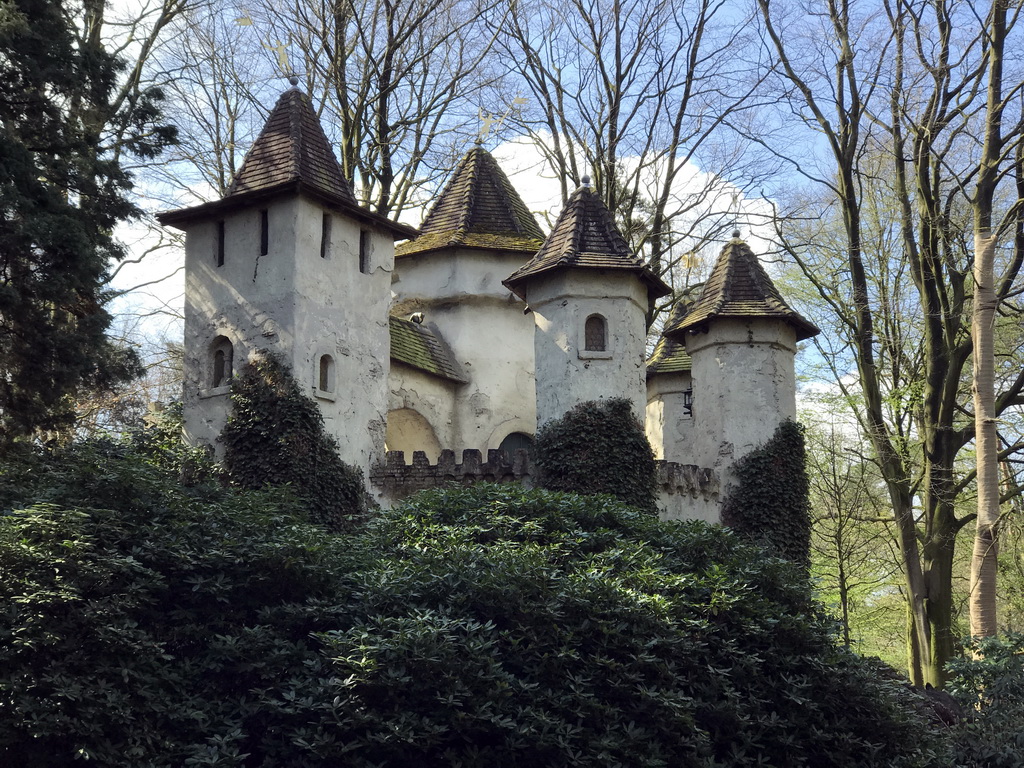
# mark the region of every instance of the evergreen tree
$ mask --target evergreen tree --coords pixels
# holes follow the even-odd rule
[[[135,353],[117,347],[104,335],[112,319],[104,307],[109,265],[123,255],[111,232],[116,224],[140,213],[127,197],[131,181],[119,162],[122,151],[150,157],[173,138],[173,129],[154,126],[156,93],[119,105],[110,100],[122,64],[93,38],[78,34],[85,25],[85,8],[59,0],[0,0],[0,441],[68,424],[72,420],[71,399],[84,388],[104,389],[140,373]],[[117,148],[103,146],[104,132],[116,123],[118,138]]]

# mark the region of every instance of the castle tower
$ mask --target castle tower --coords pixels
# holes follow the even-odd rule
[[[610,212],[585,181],[568,200],[551,233],[533,259],[505,280],[504,284],[527,302],[535,320],[536,391],[538,426],[559,417],[579,402],[617,397],[630,399],[638,419],[643,419],[646,402],[645,367],[646,316],[651,303],[671,290],[640,260],[631,253]]]
[[[656,458],[682,463],[692,463],[692,445],[693,437],[691,360],[683,342],[661,335],[646,366],[647,386],[646,433]],[[679,323],[687,313],[691,302],[679,298],[666,321],[665,327],[669,328]]]
[[[388,448],[427,448],[399,440],[400,422],[412,423],[420,415],[430,424],[441,446],[456,449],[473,448],[483,450],[521,446],[512,439],[530,440],[536,429],[534,378],[533,319],[523,314],[524,304],[503,286],[501,280],[528,260],[540,248],[544,237],[535,220],[491,155],[478,145],[465,155],[423,222],[419,236],[396,248],[395,303],[392,312],[402,318],[417,317],[420,333],[433,332],[449,346],[462,382],[449,374],[443,382],[437,374],[433,383],[423,380],[422,364],[416,372],[400,357],[392,370]],[[444,385],[450,392],[447,399],[438,395],[432,401],[451,404],[447,415],[426,401],[425,393]]]
[[[684,316],[665,326],[664,337],[683,343],[692,361],[692,462],[718,470],[724,490],[730,482],[729,470],[736,461],[771,438],[780,422],[796,417],[794,361],[798,342],[816,335],[820,331],[788,306],[750,248],[736,233],[724,248],[700,296]]]
[[[229,413],[229,380],[258,348],[281,354],[304,391],[317,400],[329,431],[339,438],[343,460],[366,471],[383,449],[387,395],[386,376],[389,359],[388,311],[395,239],[416,235],[414,229],[397,224],[358,206],[307,97],[295,88],[283,93],[223,199],[159,215],[159,222],[186,232],[185,375],[183,398],[186,436],[194,443],[214,446]]]

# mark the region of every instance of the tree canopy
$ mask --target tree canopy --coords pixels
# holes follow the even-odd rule
[[[114,110],[110,99],[122,66],[119,60],[80,32],[83,11],[76,4],[45,0],[20,0],[0,4],[0,396],[0,437],[8,439],[40,429],[53,429],[68,424],[72,417],[72,398],[81,388],[105,388],[139,373],[136,355],[111,343],[105,334],[111,319],[104,306],[106,281],[111,263],[124,255],[111,233],[116,224],[137,214],[136,205],[129,199],[130,181],[115,152],[105,149],[102,137],[110,119],[119,121],[119,149],[148,157],[173,136],[169,128],[155,128],[154,94],[145,95]]]

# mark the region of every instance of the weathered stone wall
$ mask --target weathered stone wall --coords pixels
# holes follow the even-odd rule
[[[389,397],[386,451],[402,451],[411,456],[414,451],[424,451],[430,461],[437,461],[443,446],[456,444],[453,436],[455,421],[454,405],[457,390],[463,386],[392,360],[389,375]]]
[[[785,419],[795,419],[795,381],[794,364],[796,349],[795,332],[788,323],[764,319],[748,320],[717,318],[709,327],[708,332],[689,334],[686,339],[686,348],[692,359],[693,397],[693,439],[690,450],[691,460],[716,470],[721,478],[723,497],[731,483],[731,468],[738,459],[771,439],[778,425]]]
[[[620,397],[631,400],[636,418],[643,420],[647,400],[645,366],[647,287],[630,273],[592,270],[566,270],[533,280],[528,286],[528,300],[536,325],[535,341],[537,414],[538,426],[560,417],[577,404],[586,401]],[[585,324],[588,317],[597,314],[606,320],[607,342],[605,351],[586,351],[585,346]]]
[[[188,227],[186,244],[185,371],[183,396],[186,436],[194,443],[215,446],[229,411],[228,386],[211,387],[211,343],[223,335],[233,346],[233,370],[237,373],[257,349],[271,350],[283,356],[303,390],[318,401],[329,432],[339,437],[343,460],[366,471],[379,459],[384,440],[387,399],[387,369],[390,356],[388,322],[389,291],[394,251],[391,233],[368,229],[369,263],[361,272],[359,258],[361,225],[343,214],[332,212],[328,246],[321,251],[324,207],[306,198],[284,197],[265,203],[269,218],[267,254],[260,254],[260,210],[246,209],[224,215],[224,264],[217,266],[218,219],[192,223]],[[334,358],[333,379],[327,391],[319,388],[319,359],[325,354]]]
[[[688,392],[691,388],[690,372],[661,373],[647,379],[647,403],[645,419],[645,430],[656,459],[678,462],[683,462],[690,457],[693,426],[693,417],[686,412],[685,401]]]
[[[379,501],[386,507],[420,490],[451,485],[469,485],[481,482],[516,482],[528,487],[533,487],[535,468],[526,451],[517,451],[510,457],[505,451],[489,450],[485,462],[479,450],[467,449],[462,452],[461,463],[457,462],[454,451],[443,450],[437,463],[431,463],[424,452],[416,451],[408,464],[402,451],[388,451],[385,460],[372,468],[369,477]],[[697,519],[718,523],[718,476],[713,470],[673,462],[657,461],[657,482],[659,497],[659,508],[663,519]]]
[[[506,436],[514,431],[533,435],[536,431],[534,368],[534,320],[523,312],[525,305],[500,283],[527,259],[522,253],[455,248],[398,259],[396,266],[394,313],[404,316],[422,311],[426,322],[434,325],[450,348],[469,383],[456,387],[448,423],[436,423],[428,416],[437,434],[450,436],[441,443],[487,450],[497,448]],[[410,399],[407,387],[405,407],[427,413]],[[392,371],[391,391],[401,384]]]

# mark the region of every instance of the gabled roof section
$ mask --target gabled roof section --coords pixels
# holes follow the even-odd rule
[[[259,136],[248,152],[225,197],[270,189],[297,181],[303,182],[306,187],[329,197],[336,197],[352,205],[356,202],[351,186],[344,176],[318,118],[307,96],[297,89],[293,88],[284,92],[271,112]]]
[[[684,343],[675,339],[669,338],[663,333],[657,343],[651,357],[646,364],[646,373],[648,377],[655,375],[685,372],[690,372],[692,368],[692,360],[686,351]],[[665,324],[665,329],[679,323],[689,310],[690,303],[680,299],[675,304]]]
[[[287,194],[303,194],[314,198],[359,220],[391,232],[396,239],[415,237],[418,231],[361,207],[355,199],[351,185],[344,175],[308,97],[296,88],[291,88],[282,94],[269,116],[260,134],[250,149],[223,198],[196,206],[157,214],[160,224],[181,227],[191,221],[214,217],[228,210],[242,208],[267,198]]]
[[[563,209],[552,231],[532,260],[518,270],[502,283],[525,300],[523,291],[526,283],[539,276],[559,270],[578,269],[621,270],[635,273],[647,286],[652,299],[666,295],[671,291],[650,269],[642,260],[634,256],[614,221],[613,216],[595,192],[586,183],[574,192]]]
[[[436,376],[458,383],[466,383],[468,380],[461,371],[450,348],[435,329],[392,315],[389,319],[389,327],[391,343],[391,359],[405,364]]]
[[[449,247],[463,247],[535,253],[542,244],[544,237],[533,216],[489,152],[478,146],[463,157],[450,180],[436,200],[420,229],[420,236],[396,249],[396,256],[401,257]]]
[[[666,324],[664,335],[682,340],[684,333],[716,318],[755,318],[784,320],[794,328],[798,342],[818,334],[820,330],[791,308],[782,297],[754,253],[737,232],[724,248],[706,283],[700,298],[694,303],[687,314],[672,325]]]

